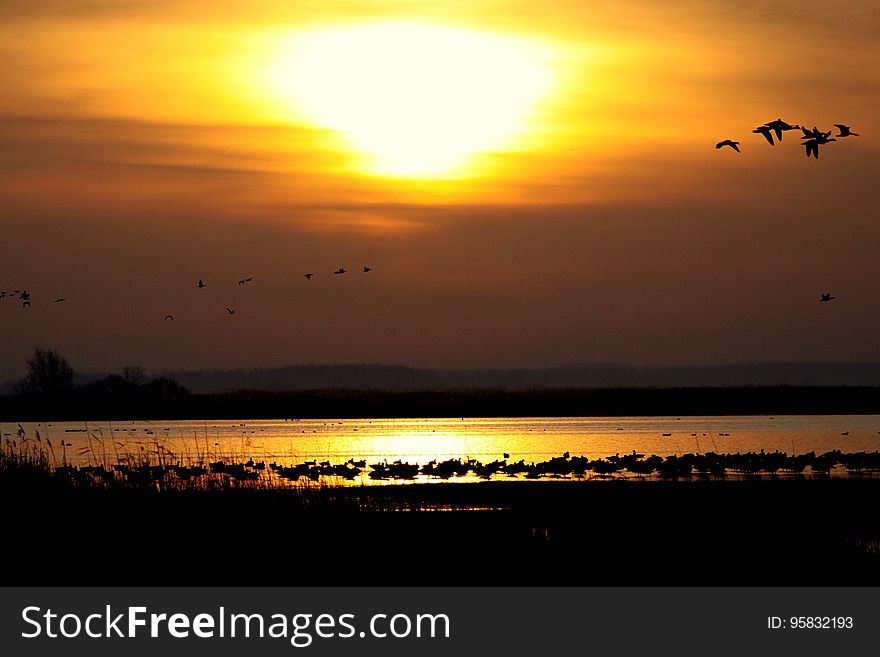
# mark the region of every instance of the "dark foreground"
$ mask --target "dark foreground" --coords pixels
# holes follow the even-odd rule
[[[269,490],[177,491],[75,489],[52,481],[37,484],[0,480],[4,503],[5,585],[792,585],[880,585],[880,521],[876,512],[880,478],[848,478],[676,481],[580,481],[499,482]]]

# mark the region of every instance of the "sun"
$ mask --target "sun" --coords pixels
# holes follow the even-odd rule
[[[520,37],[420,23],[390,22],[320,28],[280,38],[265,71],[265,81],[274,96],[283,102],[295,119],[338,133],[357,156],[357,167],[370,174],[399,177],[426,178],[460,174],[478,153],[509,148],[528,130],[538,102],[550,92],[554,81],[548,46]]]

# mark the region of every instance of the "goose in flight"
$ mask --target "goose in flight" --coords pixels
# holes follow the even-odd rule
[[[234,315],[236,311],[234,310],[236,309],[231,309],[227,307],[226,306],[226,310],[229,315]]]
[[[333,273],[337,275],[346,273],[347,270],[345,268],[341,267],[340,268],[333,272]]]
[[[197,286],[198,288],[202,288],[206,287],[206,283],[202,282],[204,281],[200,279],[198,282]]]
[[[836,135],[836,137],[859,136],[859,134],[851,131],[851,127],[843,124],[835,124],[833,125],[839,129],[839,134]]]
[[[311,278],[316,274],[312,273],[305,273],[304,275],[307,280],[311,280]]]
[[[830,137],[833,131],[824,132],[820,130],[815,126],[811,129],[809,129],[802,127],[800,128],[803,133],[802,139],[822,139]]]
[[[363,272],[366,273],[367,273],[373,270],[371,269],[373,268],[366,266],[363,267]]]
[[[760,126],[752,131],[753,133],[762,134],[771,146],[775,145],[774,144],[773,136],[771,133],[771,128],[765,125],[764,126]]]
[[[779,119],[763,124],[774,131],[776,136],[777,140],[781,142],[783,137],[782,133],[785,131],[801,128],[797,125],[791,125],[780,118]]]
[[[823,145],[837,140],[833,138],[827,138],[822,132],[822,136],[809,139],[803,142],[806,152],[806,156],[809,158],[811,154],[817,159],[819,158],[819,145]]]
[[[238,281],[238,285],[243,285],[248,282],[250,282],[253,280],[253,276],[241,279]]]
[[[172,320],[173,322],[174,318],[173,315],[169,314],[166,314],[164,318],[164,320]]]
[[[821,293],[820,300],[818,301],[823,302],[827,302],[831,300],[836,298],[830,293]]]
[[[728,146],[735,150],[735,151],[740,152],[738,145],[740,142],[734,141],[730,139],[727,139],[717,143],[715,146],[716,149],[720,149],[725,146]]]

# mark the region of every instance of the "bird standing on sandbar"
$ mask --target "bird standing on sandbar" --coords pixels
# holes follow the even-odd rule
[[[367,273],[373,270],[371,269],[373,268],[366,266],[363,267],[363,272],[366,273]]]
[[[311,280],[311,278],[316,274],[312,273],[305,273],[304,276],[307,280]]]
[[[725,146],[728,146],[738,152],[741,152],[738,146],[739,142],[734,141],[730,139],[727,139],[717,143],[715,146],[716,149],[720,149]]]
[[[345,268],[341,267],[332,273],[334,273],[336,275],[342,274],[346,273],[347,270]]]
[[[198,288],[202,288],[206,287],[206,283],[202,282],[204,281],[200,279],[198,282],[197,286]]]

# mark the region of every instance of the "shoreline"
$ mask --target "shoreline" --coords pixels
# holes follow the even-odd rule
[[[108,399],[74,393],[62,398],[20,395],[0,397],[0,422],[90,421],[97,417],[119,420],[198,420],[294,418],[301,419],[337,418],[342,419],[494,417],[729,416],[746,415],[880,415],[880,387],[854,386],[765,386],[760,387],[595,388],[511,390],[499,389],[401,390],[393,389],[322,389],[297,391],[240,390],[209,394],[203,393],[148,400],[133,398]]]

